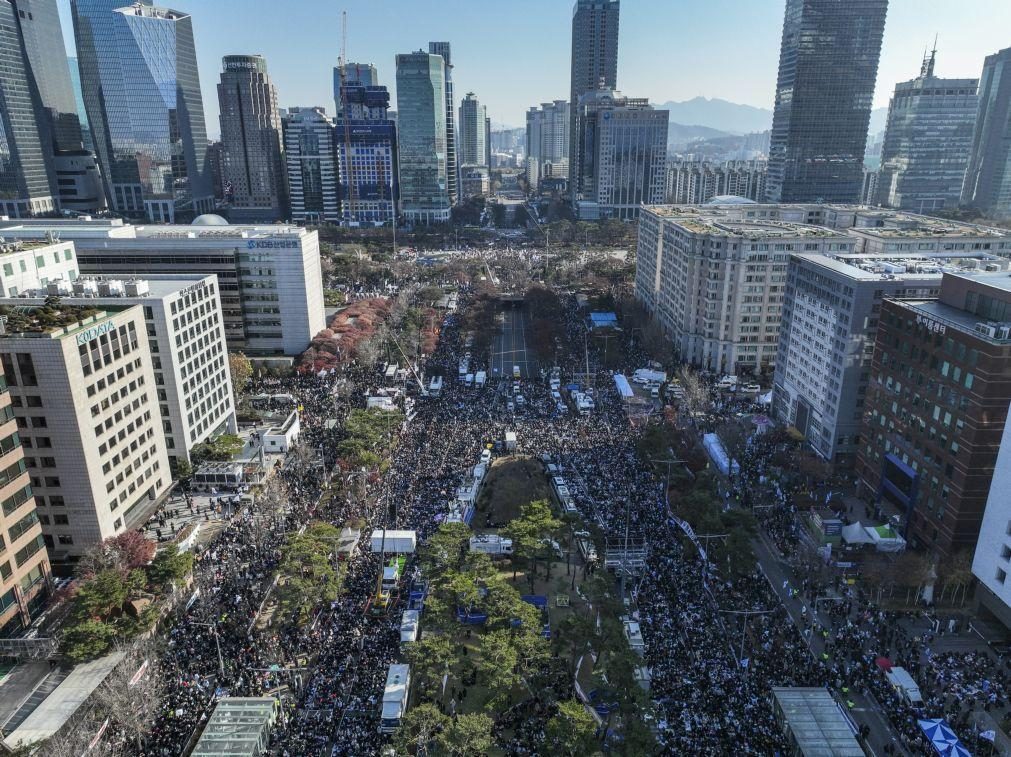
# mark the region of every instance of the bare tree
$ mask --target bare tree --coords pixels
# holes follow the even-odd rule
[[[161,666],[161,649],[157,638],[139,640],[127,647],[121,649],[125,656],[112,672],[95,691],[93,695],[99,711],[107,715],[126,739],[135,742],[138,751],[142,751],[152,724],[160,708],[166,688],[166,684]]]
[[[693,421],[696,417],[707,413],[711,404],[708,389],[696,372],[687,366],[682,366],[679,372],[679,379],[685,394],[683,404],[687,409]]]

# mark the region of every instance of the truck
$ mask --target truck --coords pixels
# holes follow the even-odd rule
[[[724,391],[735,391],[739,382],[737,375],[724,375],[716,385],[717,389]]]
[[[520,366],[518,365],[514,365],[513,368],[513,379],[517,379],[521,378],[521,373]]]
[[[667,381],[667,374],[663,371],[641,368],[634,371],[632,379],[632,383],[643,384],[661,384]]]
[[[470,373],[467,373],[464,378],[464,385],[468,388],[472,387],[474,383],[474,374]]]
[[[389,363],[386,367],[384,374],[384,376],[387,381],[394,381],[399,367],[399,365],[395,363]]]
[[[396,556],[389,561],[383,568],[383,576],[381,584],[382,592],[387,595],[392,593],[399,585],[406,562],[406,558],[402,556]]]
[[[900,697],[909,705],[914,708],[923,706],[923,699],[917,684],[910,674],[903,667],[893,667],[885,673],[886,678]]]
[[[476,388],[484,388],[487,382],[487,371],[479,371],[475,374],[474,383]]]
[[[470,551],[487,554],[492,556],[503,555],[511,555],[513,551],[513,544],[511,539],[506,538],[493,534],[484,534],[471,537],[469,544]]]
[[[417,544],[416,532],[412,530],[387,530],[377,529],[372,532],[371,539],[371,553],[411,554],[415,552]]]
[[[586,563],[592,563],[596,562],[598,558],[594,543],[587,532],[576,532],[577,540],[577,545],[581,556]]]
[[[505,434],[505,448],[507,452],[514,452],[517,448],[517,435],[515,431],[507,431]]]
[[[379,732],[386,734],[393,733],[398,728],[407,708],[410,685],[410,666],[405,664],[391,664],[389,668],[381,706],[381,716]]]
[[[401,643],[408,643],[416,641],[419,633],[420,615],[419,611],[415,610],[406,610],[402,616],[400,631]]]

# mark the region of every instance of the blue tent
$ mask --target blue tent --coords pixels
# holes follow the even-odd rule
[[[928,738],[937,753],[943,757],[971,757],[970,753],[961,743],[958,737],[944,719],[920,719],[917,724]]]

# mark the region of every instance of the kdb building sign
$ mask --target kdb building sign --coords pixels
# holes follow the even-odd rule
[[[247,249],[297,249],[299,246],[299,242],[292,240],[249,240],[247,243]]]
[[[83,345],[97,338],[102,335],[113,331],[116,327],[114,323],[110,322],[106,322],[88,329],[80,333],[76,336],[76,342],[78,346]]]

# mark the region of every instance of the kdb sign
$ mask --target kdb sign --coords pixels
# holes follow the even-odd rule
[[[298,241],[288,240],[251,240],[247,242],[247,249],[297,249],[299,245]]]

